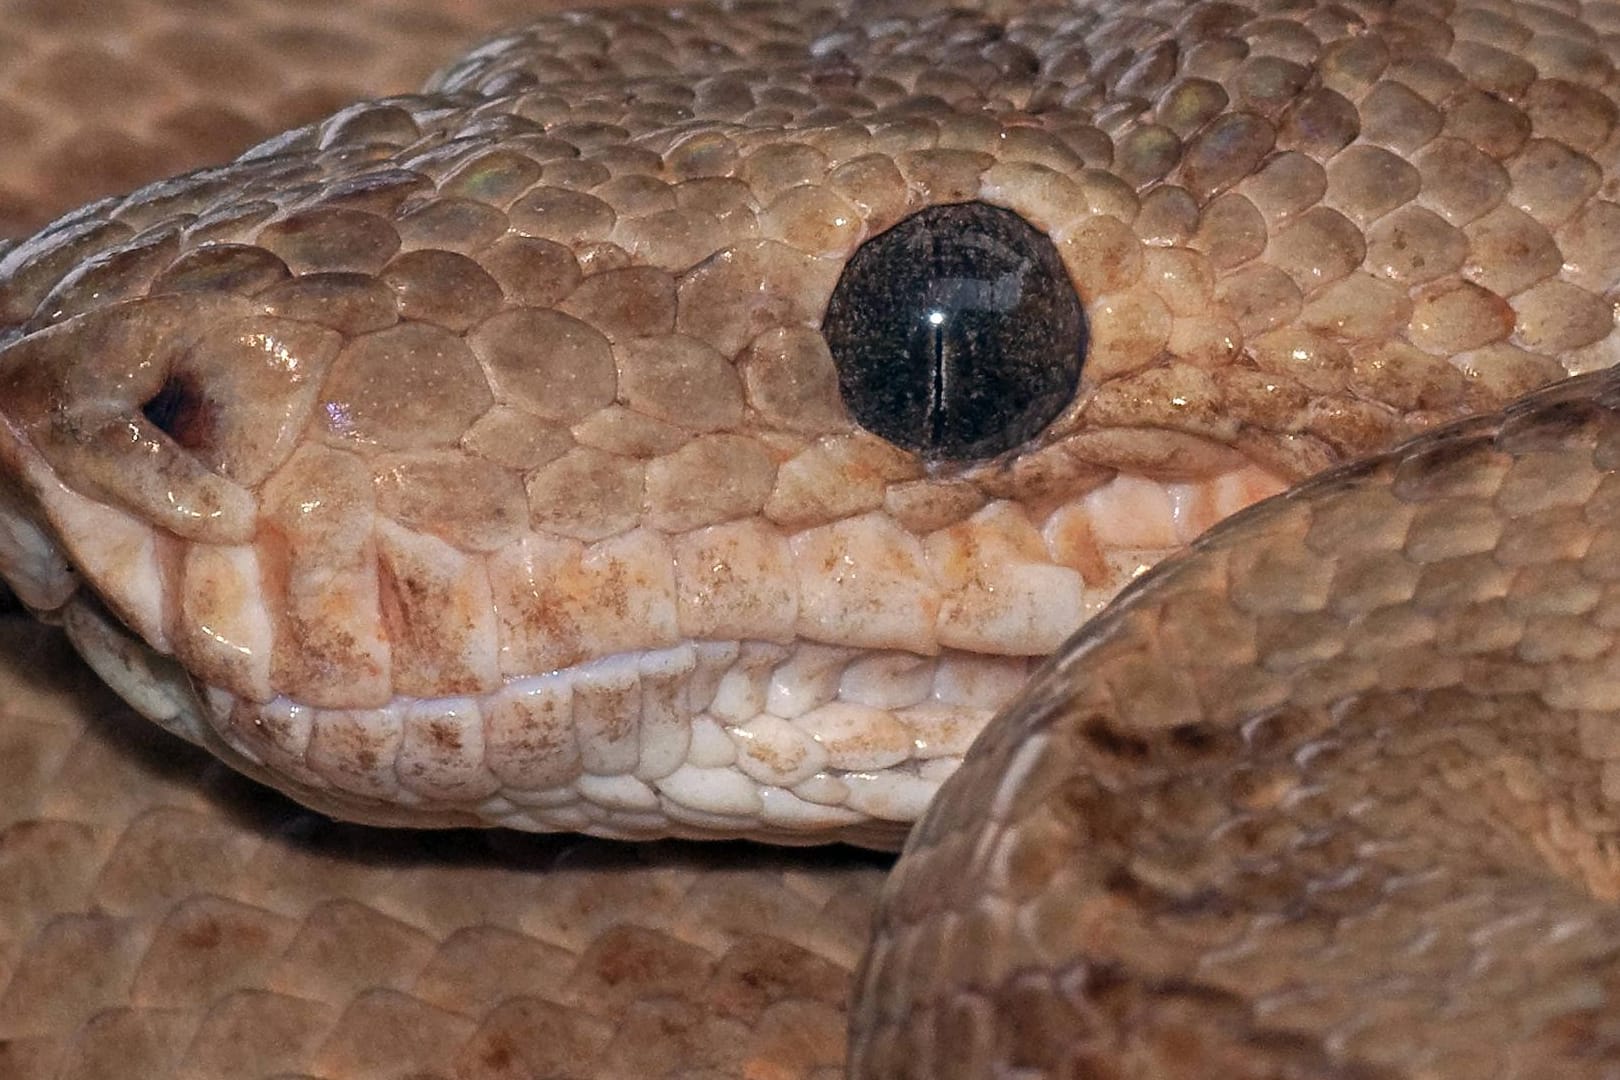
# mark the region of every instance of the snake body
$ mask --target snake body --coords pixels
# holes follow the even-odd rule
[[[982,11],[748,5],[550,15],[480,47],[414,95],[364,104],[258,145],[235,162],[88,206],[16,245],[0,262],[0,570],[25,605],[61,623],[98,672],[148,717],[312,806],[363,821],[891,845],[933,799],[895,874],[859,984],[851,1063],[857,1075],[1602,1075],[1615,1067],[1609,732],[1619,697],[1608,608],[1616,431],[1608,376],[1620,265],[1615,11],[1612,7],[1171,4],[989,5]],[[892,446],[852,422],[818,323],[842,267],[862,243],[925,207],[973,201],[1009,209],[1053,239],[1092,331],[1076,400],[1032,441],[992,460],[944,465]],[[1320,472],[1208,533],[1095,616],[1143,567],[1231,511]],[[1084,622],[1081,632],[1019,693],[1026,672]]]

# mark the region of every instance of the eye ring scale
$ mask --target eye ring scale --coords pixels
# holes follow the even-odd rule
[[[836,364],[844,404],[863,428],[928,460],[964,462],[988,459],[1027,443],[1047,427],[1074,399],[1089,337],[1081,303],[1053,242],[1014,212],[980,202],[930,206],[867,241],[848,262],[830,299],[821,329]]]

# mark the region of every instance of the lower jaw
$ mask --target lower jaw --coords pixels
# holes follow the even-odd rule
[[[90,593],[80,591],[59,612],[70,640],[100,677],[136,710],[172,733],[207,749],[240,771],[325,814],[362,823],[412,827],[506,827],[529,831],[569,831],[620,839],[742,839],[800,845],[840,842],[894,849],[984,724],[1023,685],[1034,659],[952,653],[930,658],[802,643],[718,642],[615,657],[509,683],[489,695],[395,702],[378,709],[320,709],[281,698],[256,703],[195,682],[173,658],[157,652],[123,627]]]

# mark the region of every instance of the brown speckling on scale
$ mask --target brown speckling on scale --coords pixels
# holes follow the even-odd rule
[[[234,164],[96,203],[0,255],[0,571],[28,605],[59,620],[105,678],[153,719],[311,805],[366,821],[894,845],[994,711],[1011,704],[916,834],[868,966],[852,1064],[872,1076],[1116,1069],[1146,1075],[1350,1075],[1370,1068],[1507,1076],[1555,1059],[1571,1074],[1616,1055],[1598,1033],[1567,1054],[1555,1017],[1603,1012],[1608,985],[1579,966],[1610,939],[1605,915],[1580,910],[1536,951],[1492,947],[1497,924],[1451,908],[1408,877],[1457,845],[1421,821],[1507,822],[1440,875],[1516,925],[1543,919],[1556,886],[1518,876],[1539,858],[1601,895],[1608,886],[1602,720],[1614,706],[1607,611],[1611,391],[1588,380],[1299,488],[1205,535],[1206,528],[1305,478],[1612,361],[1619,261],[1615,15],[1609,6],[1394,4],[1016,4],[948,12],[901,0],[882,13],[753,4],[544,15],[453,63],[425,94],[354,106],[260,145]],[[866,353],[912,357],[923,394],[851,370],[877,320],[835,320],[861,252],[917,214],[965,204],[947,215],[1015,214],[1044,253],[978,280],[951,270],[963,229],[940,230],[915,290],[948,330]],[[1049,403],[1036,378],[973,401],[979,311],[1017,308],[1056,274],[1084,311],[1084,363]],[[1336,947],[1323,918],[1351,950],[1302,991],[1280,957]],[[1358,936],[1365,924],[1427,945],[1395,968]],[[363,37],[367,64],[409,23],[421,13]],[[1405,1027],[1364,1013],[1368,998],[1413,1009]],[[1083,623],[1089,627],[1024,691],[1025,675]],[[1420,778],[1483,801],[1438,801]],[[18,183],[0,170],[0,216]]]

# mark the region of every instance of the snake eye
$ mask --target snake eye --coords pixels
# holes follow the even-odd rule
[[[1045,428],[1074,398],[1088,336],[1080,302],[1053,242],[1014,213],[979,203],[936,206],[919,212],[865,243],[849,261],[832,295],[822,329],[838,371],[842,399],[861,426],[896,445],[933,459],[968,460],[988,458],[1024,443]]]

